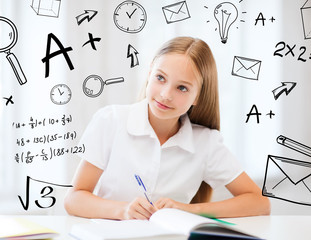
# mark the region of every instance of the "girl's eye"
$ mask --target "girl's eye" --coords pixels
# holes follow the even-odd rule
[[[164,81],[164,77],[160,75],[157,75],[156,78],[160,81]]]
[[[183,92],[187,92],[188,91],[187,87],[183,86],[179,86],[178,89]]]

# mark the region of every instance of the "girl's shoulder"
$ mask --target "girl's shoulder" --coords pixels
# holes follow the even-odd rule
[[[200,125],[192,123],[191,122],[193,134],[194,139],[197,139],[197,141],[206,141],[221,142],[223,141],[223,138],[220,131],[216,129],[211,129],[207,127]]]
[[[129,113],[131,108],[131,104],[124,104],[126,105],[118,104],[112,104],[103,107],[97,110],[94,115],[93,118],[98,118],[102,119],[113,118],[113,119],[118,118]]]

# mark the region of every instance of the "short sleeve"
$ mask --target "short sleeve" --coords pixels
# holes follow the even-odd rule
[[[105,169],[108,163],[112,145],[114,133],[117,125],[115,120],[113,106],[107,106],[97,111],[92,118],[90,122],[86,128],[80,140],[79,145],[84,144],[85,148],[85,152],[78,155],[83,159],[89,162],[99,168],[103,170]]]
[[[215,130],[211,130],[206,149],[207,153],[206,166],[204,176],[204,181],[208,183],[212,188],[216,188],[220,186],[225,186],[231,182],[243,172],[242,166],[241,165],[227,147],[223,144],[223,139],[219,131]]]

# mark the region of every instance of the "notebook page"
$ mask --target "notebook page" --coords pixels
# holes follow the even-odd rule
[[[218,224],[216,221],[193,214],[183,211],[177,209],[169,208],[165,208],[167,209],[162,209],[158,211],[151,216],[150,221],[171,231],[177,232],[184,235],[189,235],[192,229],[202,224],[208,224],[206,223],[214,224]]]
[[[89,225],[93,230],[92,231],[94,234],[94,231],[99,235],[103,236],[108,239],[136,238],[163,235],[173,235],[176,231],[173,232],[163,227],[146,220],[126,220],[118,221],[114,220],[98,219],[92,219]],[[80,227],[87,227],[86,225],[84,226],[80,225]],[[122,229],[122,231],[119,230]]]

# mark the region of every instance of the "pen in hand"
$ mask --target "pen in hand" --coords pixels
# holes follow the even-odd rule
[[[144,195],[148,202],[153,206],[154,206],[152,202],[152,200],[151,202],[149,196],[148,198],[147,190],[140,177],[140,176],[135,174],[135,179],[136,179],[139,186],[143,189]]]

